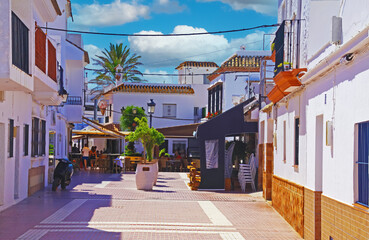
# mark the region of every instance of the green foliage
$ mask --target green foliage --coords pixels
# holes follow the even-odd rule
[[[161,157],[165,156],[166,152],[166,150],[164,147],[161,151],[160,149],[159,156],[160,157]]]
[[[140,118],[142,119],[136,118],[134,119],[138,124],[134,132],[130,133],[127,137],[128,141],[133,141],[140,140],[142,143],[147,154],[147,160],[150,162],[153,158],[153,150],[156,145],[158,146],[164,142],[164,135],[156,130],[155,128],[149,128],[146,117]],[[145,160],[146,162],[146,157]]]
[[[116,72],[115,68],[119,65],[121,65],[123,69],[123,81],[139,82],[143,80],[135,75],[139,75],[143,76],[141,72],[137,70],[142,63],[138,60],[142,57],[135,54],[131,54],[130,49],[126,46],[123,47],[123,43],[118,44],[114,44],[110,43],[109,49],[104,49],[101,56],[97,55],[93,59],[94,65],[98,66],[98,70],[95,71],[97,77],[89,81],[89,83],[93,84],[92,92],[97,92],[101,93],[105,87],[116,83],[116,77],[115,79]]]
[[[137,124],[138,123],[134,121],[136,117],[140,119],[144,117],[146,117],[145,111],[140,107],[131,105],[132,106],[127,106],[122,112],[122,114],[120,120],[121,129],[126,130],[134,131],[135,128]],[[136,114],[133,114],[133,110],[135,107],[136,111]]]

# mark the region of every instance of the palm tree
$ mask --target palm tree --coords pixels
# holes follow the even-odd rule
[[[143,81],[137,75],[143,76],[141,72],[137,70],[138,66],[142,65],[142,63],[138,61],[142,56],[130,53],[130,49],[126,46],[123,47],[122,43],[118,44],[114,44],[110,43],[109,50],[105,48],[103,52],[102,51],[103,56],[96,55],[96,58],[94,58],[94,65],[98,66],[101,68],[95,71],[97,77],[89,81],[89,83],[94,85],[91,92],[102,92],[105,87],[116,83],[116,77],[115,79],[116,72],[116,68],[119,64],[123,69],[123,81],[139,82]]]

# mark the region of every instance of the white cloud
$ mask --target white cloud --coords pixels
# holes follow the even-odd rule
[[[277,1],[279,0],[197,0],[203,2],[208,2],[219,1],[225,4],[227,4],[231,6],[234,10],[241,10],[246,9],[253,10],[259,13],[270,15],[276,15],[277,13],[278,6],[277,5]]]
[[[152,8],[152,11],[156,13],[165,13],[169,14],[176,13],[184,11],[187,7],[184,5],[180,5],[178,1],[174,0],[154,0]]]
[[[166,84],[178,83],[178,77],[176,76],[169,76],[151,75],[144,75],[144,77],[142,77],[150,83],[168,83]],[[144,74],[168,74],[168,72],[163,70],[159,70],[151,71],[149,69],[145,69]],[[175,74],[177,73],[176,71]]]
[[[229,47],[229,41],[222,35],[203,35],[199,36],[173,37],[129,37],[128,39],[131,47],[134,52],[142,56],[143,63],[154,67],[161,66],[173,66],[173,62],[183,61],[184,57],[191,56],[201,53],[208,52],[213,52],[225,49]],[[206,30],[202,28],[196,28],[184,25],[179,25],[174,28],[173,32],[174,34],[195,32],[206,32]],[[149,31],[141,31],[140,34],[162,34],[161,32]],[[191,59],[194,60],[205,61],[209,56],[200,56]],[[221,53],[217,52],[213,55],[222,55]],[[191,60],[190,58],[185,60]]]
[[[84,46],[84,50],[88,52],[90,60],[90,65],[87,67],[93,67],[92,62],[93,64],[93,59],[96,58],[96,55],[102,56],[102,50],[96,46],[92,44],[88,44]]]
[[[130,3],[125,2],[121,2],[121,0],[114,0],[116,1],[106,4],[100,4],[96,2],[92,4],[74,4],[73,6],[76,12],[74,19],[76,25],[87,26],[110,26],[121,25],[130,22],[136,21],[142,18],[148,18],[150,10],[148,6],[138,4],[135,0]]]
[[[142,56],[141,60],[146,68],[170,67],[176,68],[181,62],[190,60],[197,61],[213,61],[217,63],[221,63],[231,55],[243,45],[245,45],[247,50],[262,50],[263,36],[265,33],[260,31],[246,35],[244,38],[233,39],[229,41],[222,35],[204,35],[196,36],[174,37],[128,37],[132,51]],[[174,28],[173,33],[207,32],[202,28],[196,28],[191,26],[179,25]],[[161,32],[149,31],[141,31],[140,34],[162,34]]]

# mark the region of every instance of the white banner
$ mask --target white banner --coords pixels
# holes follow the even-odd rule
[[[218,168],[218,151],[219,147],[218,140],[209,140],[205,141],[206,159],[206,167],[207,169],[211,169]]]

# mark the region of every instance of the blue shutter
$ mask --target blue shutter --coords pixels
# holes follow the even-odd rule
[[[364,122],[366,123],[360,123],[358,126],[358,138],[359,136],[358,143],[358,192],[359,190],[358,202],[367,206],[369,205],[369,173],[368,169],[369,147],[369,122]]]

